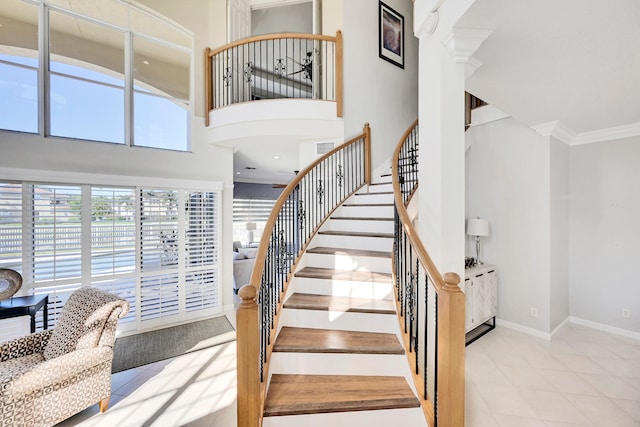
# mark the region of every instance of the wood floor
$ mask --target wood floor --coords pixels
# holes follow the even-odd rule
[[[393,328],[386,327],[385,331],[369,330],[380,322],[398,328],[395,304],[392,297],[393,289],[390,258],[393,235],[393,218],[390,209],[371,209],[371,207],[391,207],[393,195],[382,186],[376,186],[376,193],[353,196],[325,224],[318,234],[324,243],[316,245],[312,242],[304,257],[303,267],[296,271],[282,310],[293,312],[279,332],[274,344],[272,358],[287,357],[286,361],[278,364],[284,372],[273,372],[268,386],[264,416],[269,417],[270,425],[278,425],[279,417],[348,412],[366,413],[370,411],[419,408],[420,403],[404,375],[363,374],[368,368],[363,368],[357,358],[363,356],[373,371],[391,363],[404,364],[403,369],[410,373],[404,354],[405,350]],[[349,358],[348,366],[357,366],[358,375],[353,375],[346,366],[344,375],[299,373],[296,367],[306,367],[315,372],[322,369],[310,365],[343,361]],[[388,297],[354,297],[358,292],[349,293],[349,286],[360,289],[364,288],[377,289],[364,294],[385,294],[379,289],[388,289]],[[346,329],[344,322],[340,328],[327,319],[338,317],[342,314],[351,316],[353,330]],[[310,319],[326,319],[320,325],[298,324],[312,322],[305,313],[318,313]],[[345,263],[352,262],[354,268],[344,268]],[[335,294],[335,289],[342,289],[341,295]],[[339,264],[342,268],[327,268]],[[332,366],[332,372],[340,369]]]

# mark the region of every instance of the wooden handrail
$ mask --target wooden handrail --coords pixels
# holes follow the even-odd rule
[[[204,53],[205,67],[204,73],[205,83],[205,125],[210,126],[210,112],[215,109],[230,105],[264,99],[281,98],[308,99],[318,99],[336,103],[336,117],[343,117],[343,57],[344,53],[342,32],[338,30],[334,36],[316,34],[288,33],[271,34],[251,37],[232,42],[216,49],[206,48]],[[277,43],[284,40],[286,49],[287,41],[298,41],[307,45],[307,55],[314,51],[323,67],[334,67],[332,73],[330,69],[323,68],[318,71],[303,69],[316,60],[316,56],[291,58],[304,68],[292,74],[304,71],[306,77],[299,80],[289,77],[292,73],[285,75],[283,66],[280,73],[265,69],[265,60],[250,54],[253,45],[265,42]],[[269,49],[265,48],[264,54],[269,54]],[[318,79],[314,82],[311,72]],[[259,56],[263,54],[261,47]],[[326,80],[330,76],[333,80]]]
[[[250,37],[233,42],[216,49],[209,52],[209,57],[212,57],[226,50],[242,45],[256,42],[289,38],[302,39],[319,40],[336,42],[338,37],[318,34],[290,33],[273,33],[275,34],[270,34]]]
[[[258,427],[262,424],[271,352],[273,348],[275,334],[278,328],[279,315],[291,276],[297,265],[298,259],[315,233],[335,208],[315,225],[313,231],[298,253],[287,275],[287,279],[279,297],[273,326],[268,332],[270,339],[264,355],[266,360],[262,372],[264,378],[261,382],[260,371],[261,356],[260,343],[260,325],[258,299],[273,230],[275,229],[280,212],[291,195],[307,175],[331,156],[364,139],[364,163],[370,162],[371,153],[370,130],[368,122],[364,127],[363,133],[333,149],[302,170],[285,188],[276,202],[265,226],[265,231],[261,238],[249,283],[241,287],[238,293],[242,301],[236,313],[237,333],[237,365],[238,427]],[[351,196],[352,192],[345,196]]]
[[[447,273],[442,276],[430,257],[417,233],[408,214],[399,181],[399,162],[403,144],[418,125],[417,119],[403,135],[394,152],[392,163],[392,181],[397,215],[414,254],[426,273],[438,296],[438,303],[436,323],[437,331],[437,353],[436,388],[437,402],[432,397],[422,403],[426,419],[432,424],[436,421],[439,426],[455,427],[464,425],[465,380],[464,375],[465,355],[465,297],[459,287],[460,277],[455,273]],[[423,378],[414,372],[413,378],[417,389],[426,389]],[[407,355],[411,364],[415,363],[410,351],[409,338],[405,332],[404,338]],[[402,313],[399,306],[398,314]],[[418,187],[412,189],[412,194]]]

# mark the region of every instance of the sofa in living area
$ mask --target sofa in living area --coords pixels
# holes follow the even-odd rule
[[[239,242],[234,242],[233,263],[234,291],[236,294],[241,287],[249,283],[255,260],[256,255],[258,248],[242,248]]]

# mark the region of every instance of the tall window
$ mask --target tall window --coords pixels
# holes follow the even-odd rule
[[[2,0],[0,36],[0,106],[6,106],[0,116],[0,129],[37,133],[40,129],[45,135],[184,151],[189,150],[190,93],[192,46],[192,37],[174,25],[131,4],[115,0],[88,2],[84,0],[48,0],[41,19],[37,4],[45,0]],[[47,54],[44,67],[40,67],[38,60],[40,50]],[[44,112],[45,122],[38,123],[39,108]],[[48,89],[44,99],[37,98],[42,88]],[[43,32],[38,36],[39,28],[49,28]]]
[[[128,329],[144,328],[183,320],[220,311],[219,288],[219,193],[213,192],[159,188],[129,188],[82,185],[0,182],[0,268],[14,268],[23,274],[25,288],[33,288],[35,293],[49,293],[49,320],[53,325],[71,292],[81,286],[91,285],[121,296],[129,301],[132,309],[123,320]]]

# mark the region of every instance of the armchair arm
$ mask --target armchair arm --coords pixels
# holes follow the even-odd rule
[[[73,381],[82,377],[89,376],[100,370],[106,368],[102,364],[107,363],[110,376],[110,367],[113,355],[112,349],[107,347],[98,347],[94,348],[77,350],[55,358],[47,360],[35,366],[27,372],[19,377],[12,380],[10,385],[1,384],[0,387],[4,390],[9,390],[13,393],[21,395],[68,381]]]
[[[42,353],[47,344],[53,330],[45,330],[18,338],[0,344],[0,363],[14,358],[26,356],[35,353]]]

